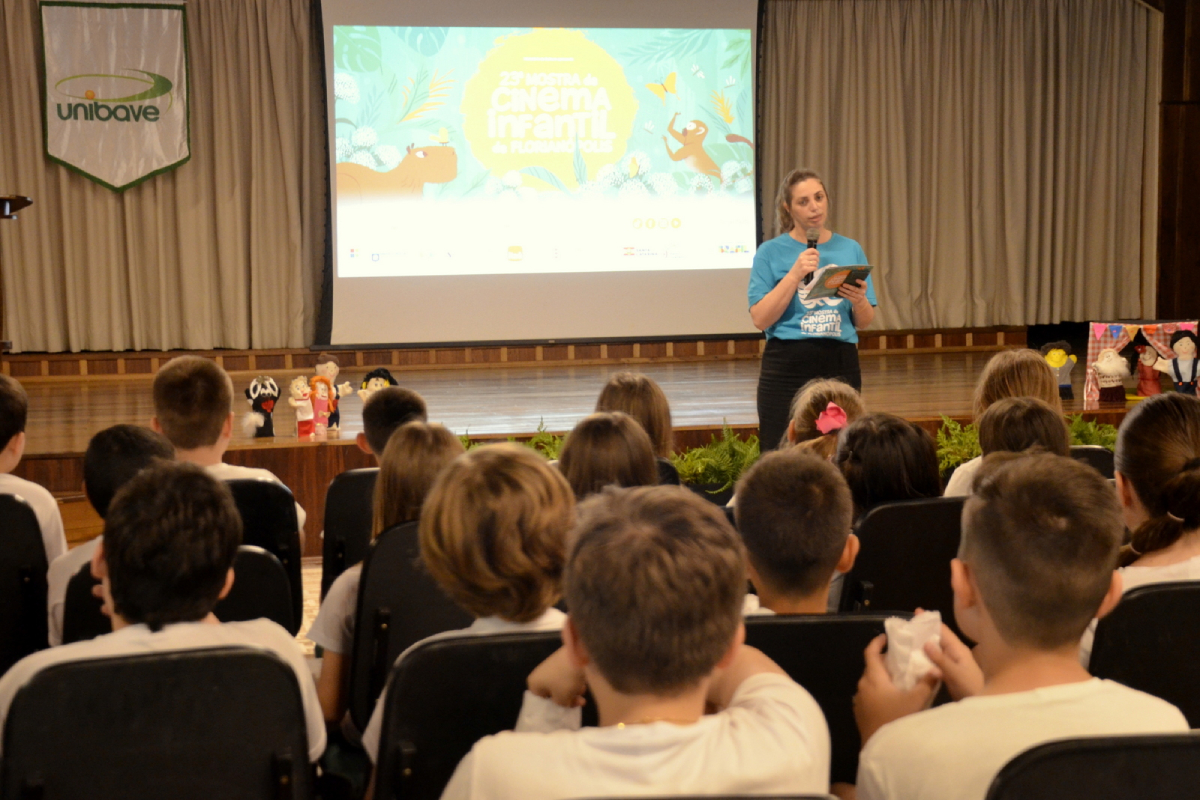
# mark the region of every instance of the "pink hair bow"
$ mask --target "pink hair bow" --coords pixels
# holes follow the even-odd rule
[[[815,424],[821,434],[827,434],[831,432],[839,430],[845,426],[847,422],[847,417],[845,411],[834,402],[829,402],[826,408],[818,417]]]

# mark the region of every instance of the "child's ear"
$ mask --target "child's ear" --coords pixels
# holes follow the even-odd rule
[[[107,578],[108,574],[107,565],[105,560],[104,545],[102,538],[93,554],[90,564],[91,573],[93,578],[100,580]]]
[[[860,549],[860,541],[854,533],[850,533],[845,544],[840,558],[836,566],[836,572],[844,574],[850,572],[853,567]]]
[[[724,669],[729,667],[734,661],[738,655],[745,641],[745,629],[744,622],[739,622],[733,638],[728,649],[716,666],[716,669]]]
[[[749,556],[745,560],[746,571],[748,579],[755,588],[757,592],[761,592],[763,590],[761,580]]]
[[[157,416],[156,415],[151,417],[150,423],[150,427],[154,432],[159,434],[163,434],[163,430],[161,425]]]
[[[795,436],[795,431],[794,420],[789,420],[786,433],[786,437],[788,442],[794,444],[796,443]]]
[[[221,438],[226,439],[232,438],[234,419],[234,412],[231,410],[223,425],[221,433]]]
[[[23,455],[25,447],[26,436],[24,431],[20,431],[12,436],[4,449],[19,460]]]
[[[219,594],[218,600],[223,599],[228,595],[234,585],[235,575],[234,569],[230,567],[227,572],[227,573],[224,585]]]
[[[969,609],[979,604],[979,597],[970,566],[958,558],[954,558],[951,562],[951,587],[954,595],[956,614],[958,608]]]
[[[1110,585],[1095,615],[1097,619],[1104,617],[1119,603],[1123,593],[1123,580],[1119,571],[1114,571],[1111,578]]]
[[[562,629],[562,638],[567,658],[572,667],[581,670],[592,662],[590,657],[573,623],[569,613]]]
[[[368,455],[374,455],[368,443],[366,436],[364,432],[359,432],[355,439],[356,444],[359,450]]]

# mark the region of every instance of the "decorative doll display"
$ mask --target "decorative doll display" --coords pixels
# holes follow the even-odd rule
[[[373,370],[366,374],[361,384],[361,388],[357,393],[364,402],[375,392],[388,386],[396,386],[398,383],[388,369],[381,367]]]
[[[337,401],[333,394],[334,390],[329,380],[323,376],[317,375],[310,378],[309,383],[317,438],[324,438],[329,428],[329,423],[332,413],[336,411]]]
[[[1187,330],[1179,330],[1170,338],[1170,346],[1176,357],[1170,360],[1159,358],[1155,364],[1155,369],[1167,374],[1174,383],[1176,391],[1194,396],[1197,395],[1197,373],[1200,362],[1197,358],[1197,348],[1198,338],[1196,334]]]
[[[1137,373],[1138,377],[1137,392],[1139,396],[1147,397],[1162,393],[1159,379],[1159,372],[1155,367],[1159,357],[1157,352],[1152,346],[1139,345],[1135,347],[1138,354]]]
[[[315,367],[315,372],[328,380],[331,387],[330,403],[331,409],[328,427],[329,431],[337,431],[340,426],[340,411],[338,401],[354,392],[352,384],[348,381],[338,385],[336,380],[340,372],[340,364],[337,357],[323,352],[318,358]]]
[[[290,383],[290,396],[288,402],[296,411],[296,431],[299,438],[314,438],[315,431],[314,412],[309,384],[305,376],[296,376]]]
[[[274,437],[273,422],[273,412],[274,406],[280,395],[280,391],[274,379],[268,376],[258,376],[251,381],[250,385],[245,391],[245,395],[252,408],[243,421],[243,427],[247,434],[257,438]]]
[[[1055,372],[1058,382],[1060,399],[1074,399],[1070,375],[1077,361],[1077,357],[1072,354],[1072,348],[1068,342],[1060,340],[1043,345],[1038,351]]]
[[[1124,379],[1130,376],[1130,369],[1128,361],[1117,351],[1111,348],[1101,350],[1093,367],[1100,389],[1099,400],[1101,404],[1114,405],[1125,405]]]

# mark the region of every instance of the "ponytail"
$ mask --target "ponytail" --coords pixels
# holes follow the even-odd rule
[[[1120,566],[1127,566],[1143,555],[1167,548],[1174,544],[1186,533],[1200,528],[1200,458],[1194,458],[1185,463],[1181,471],[1163,485],[1160,497],[1163,503],[1162,512],[1147,520],[1133,532],[1130,544],[1123,548],[1120,557]]]

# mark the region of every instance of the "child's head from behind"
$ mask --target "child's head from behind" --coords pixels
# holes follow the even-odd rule
[[[387,529],[419,518],[422,505],[437,476],[453,460],[465,452],[458,438],[442,425],[413,421],[402,425],[393,432],[380,460],[380,468],[374,491],[373,535],[377,535]]]
[[[1133,532],[1129,553],[1123,555],[1123,561],[1128,562],[1140,555],[1160,550],[1173,544],[1185,533],[1200,528],[1200,399],[1177,392],[1168,392],[1147,399],[1132,407],[1120,425],[1114,457],[1115,470],[1126,522]]]
[[[91,438],[84,456],[84,488],[89,501],[100,517],[104,519],[115,493],[136,474],[157,461],[171,461],[174,457],[174,448],[164,436],[139,426],[119,424],[100,431]]]
[[[602,412],[593,414],[578,423],[565,439],[560,458],[560,468],[579,500],[610,485],[622,487],[652,485],[658,482],[657,464],[649,437],[632,416],[619,412]]]
[[[400,426],[411,421],[419,421],[423,422],[427,420],[427,408],[424,399],[416,392],[396,386],[391,386],[379,390],[370,395],[363,405],[362,415],[364,440],[370,450],[378,457],[382,456],[392,434]]]
[[[867,415],[850,424],[841,434],[834,462],[844,476],[852,494],[856,520],[878,504],[940,496],[942,490],[935,442],[928,432],[911,422],[889,414],[876,413]]]
[[[516,623],[536,620],[560,598],[566,536],[574,520],[575,501],[571,489],[558,470],[531,449],[517,444],[494,444],[474,449],[452,462],[437,478],[422,509],[419,528],[422,559],[431,574],[454,601],[477,617],[495,616]]]
[[[984,455],[999,451],[1020,452],[1036,446],[1047,452],[1062,456],[1069,456],[1070,442],[1069,431],[1061,413],[1042,400],[1031,397],[1002,398],[993,404],[983,413],[978,422],[979,442]]]
[[[144,623],[153,631],[167,624],[202,620],[211,612],[224,591],[242,538],[242,523],[229,489],[201,468],[187,463],[167,462],[148,466],[118,489],[105,518],[104,540],[100,551],[115,612],[130,624]]]
[[[673,439],[670,407],[665,394],[657,383],[645,375],[628,372],[621,372],[612,375],[602,390],[596,403],[595,412],[623,412],[634,418],[643,428],[649,437],[656,456],[666,458],[672,453]]]
[[[192,450],[217,444],[231,420],[233,394],[232,383],[227,373],[213,361],[196,356],[180,356],[168,362],[156,374],[152,389],[155,417],[158,428],[178,450]]]
[[[14,439],[25,431],[28,411],[28,396],[22,385],[10,376],[0,374],[0,449],[4,449],[12,445],[23,445],[23,440],[14,443]]]
[[[989,360],[976,384],[973,401],[974,416],[978,420],[991,404],[1007,397],[1034,397],[1044,401],[1061,414],[1062,409],[1056,373],[1036,350],[1022,348],[1000,351]]]
[[[963,528],[958,561],[965,563],[973,576],[982,603],[1002,640],[1009,646],[1051,650],[1077,643],[1091,620],[1096,617],[1111,588],[1123,531],[1116,496],[1110,484],[1094,469],[1075,459],[1049,454],[1000,453],[986,458],[963,512]],[[960,612],[963,575],[961,564],[954,564],[957,620],[968,635],[978,639],[974,616]]]
[[[593,666],[617,693],[676,696],[692,688],[711,673],[731,647],[742,620],[741,610],[745,589],[744,550],[740,539],[716,506],[684,489],[665,486],[607,490],[582,502],[564,578],[565,594],[572,624]]]
[[[848,384],[836,379],[814,379],[805,384],[796,394],[792,402],[789,426],[786,436],[788,442],[796,444],[819,440],[821,444],[811,446],[815,452],[826,454],[835,450],[838,433],[845,425],[858,419],[866,413],[866,409],[858,392]]]
[[[846,482],[836,467],[817,455],[790,450],[772,452],[765,455],[743,475],[738,484],[736,514],[737,527],[746,547],[750,564],[757,578],[772,593],[795,597],[807,597],[827,587],[845,551],[851,533],[853,504]]]

